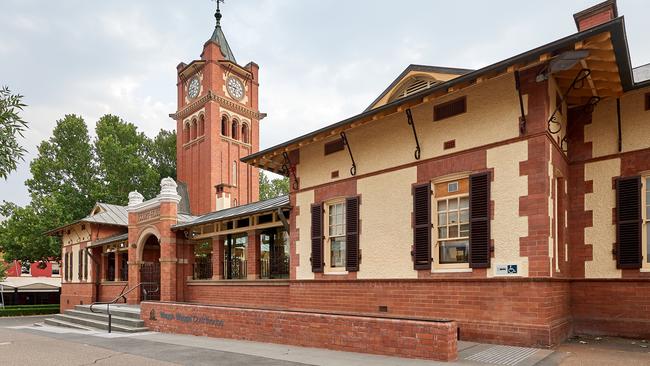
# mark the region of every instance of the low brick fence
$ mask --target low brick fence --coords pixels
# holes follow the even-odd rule
[[[317,313],[301,311],[260,309],[162,302],[142,302],[141,313],[146,326],[153,331],[225,338],[323,348],[345,351],[434,360],[451,361],[457,359],[457,324],[453,321],[433,321],[326,313]]]

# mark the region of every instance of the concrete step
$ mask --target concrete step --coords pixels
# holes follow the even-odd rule
[[[83,312],[82,316],[63,314],[56,314],[53,318],[54,320],[80,325],[87,328],[87,327],[94,328],[93,330],[108,330],[108,322],[107,321],[93,319],[93,318],[86,317],[87,314]],[[148,329],[144,327],[137,326],[137,327],[120,324],[112,323],[112,331],[118,332],[131,333],[148,331]]]
[[[64,314],[76,317],[83,318],[100,321],[107,323],[108,321],[108,315],[105,313],[95,313],[88,311],[83,311],[74,309],[76,310],[66,310]],[[139,318],[139,315],[137,318],[131,317],[124,317],[113,314],[112,317],[112,325],[118,324],[132,327],[137,328],[144,326],[144,321]]]
[[[140,320],[140,308],[136,306],[127,306],[119,304],[114,304],[109,307],[112,315],[127,318]],[[107,305],[96,305],[92,307],[95,314],[99,313],[103,314],[107,314]],[[92,313],[90,309],[90,305],[76,305],[74,309],[76,311]]]
[[[47,318],[44,320],[44,324],[52,326],[55,326],[68,328],[89,331],[96,331],[96,329],[78,324],[66,321],[61,319],[55,318]]]

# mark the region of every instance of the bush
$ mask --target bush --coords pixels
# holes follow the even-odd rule
[[[46,304],[42,305],[19,305],[7,306],[3,309],[0,308],[0,317],[21,316],[33,315],[54,314],[59,313],[60,309],[59,304]]]

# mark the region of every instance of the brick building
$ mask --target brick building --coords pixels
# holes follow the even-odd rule
[[[522,345],[553,346],[574,332],[646,337],[650,335],[650,315],[642,310],[650,306],[648,249],[650,200],[650,84],[647,67],[631,68],[623,17],[619,17],[615,1],[607,1],[574,15],[577,33],[477,70],[410,65],[364,112],[263,151],[259,150],[258,67],[254,62],[239,66],[218,23],[198,60],[178,65],[178,110],[170,116],[177,121],[178,183],[165,178],[158,197],[146,201],[133,191],[118,220],[109,219],[101,203],[88,218],[52,232],[62,236],[64,265],[62,307],[112,299],[126,288],[142,285],[127,296],[130,303],[141,303],[152,329],[310,345],[311,338],[330,348],[349,349],[338,337],[365,340],[368,352],[427,357],[416,352],[423,343],[441,353],[430,358],[453,359],[456,344],[444,337]],[[153,315],[162,311],[231,317],[242,324],[240,333],[176,324]],[[258,167],[290,178],[290,196],[258,202]],[[318,313],[343,329],[337,336],[305,320]],[[432,339],[412,335],[405,328],[425,326],[414,322],[435,322]],[[340,317],[363,317],[359,327],[346,328]],[[250,328],[247,318],[262,319],[284,319]],[[305,337],[267,337],[267,329]]]
[[[39,262],[23,262],[16,260],[3,262],[6,267],[6,278],[0,282],[0,304],[11,305],[58,304],[59,300],[61,288],[60,265],[57,261]],[[2,261],[2,254],[0,254],[0,261]]]

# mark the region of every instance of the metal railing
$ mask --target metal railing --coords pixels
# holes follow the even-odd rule
[[[277,257],[275,258],[264,258],[260,259],[260,277],[263,279],[270,279],[289,278],[289,257]]]
[[[193,266],[193,279],[196,280],[212,279],[213,274],[212,261],[212,256],[207,256],[205,257],[196,257]]]
[[[224,263],[223,270],[224,279],[247,279],[247,261],[244,259],[233,258],[232,260],[224,259]],[[230,273],[228,272],[230,268]]]
[[[108,333],[112,333],[112,314],[110,310],[110,305],[115,304],[121,299],[123,299],[125,304],[127,302],[126,295],[127,295],[138,287],[142,287],[144,302],[147,298],[148,291],[142,286],[146,284],[152,284],[148,282],[142,282],[125,291],[127,284],[123,287],[121,293],[116,298],[111,301],[105,302],[93,302],[90,306],[90,311],[93,313],[102,313],[99,311],[95,311],[93,307],[97,305],[106,305],[106,312],[108,316]],[[158,291],[158,287],[157,289],[152,292]]]

